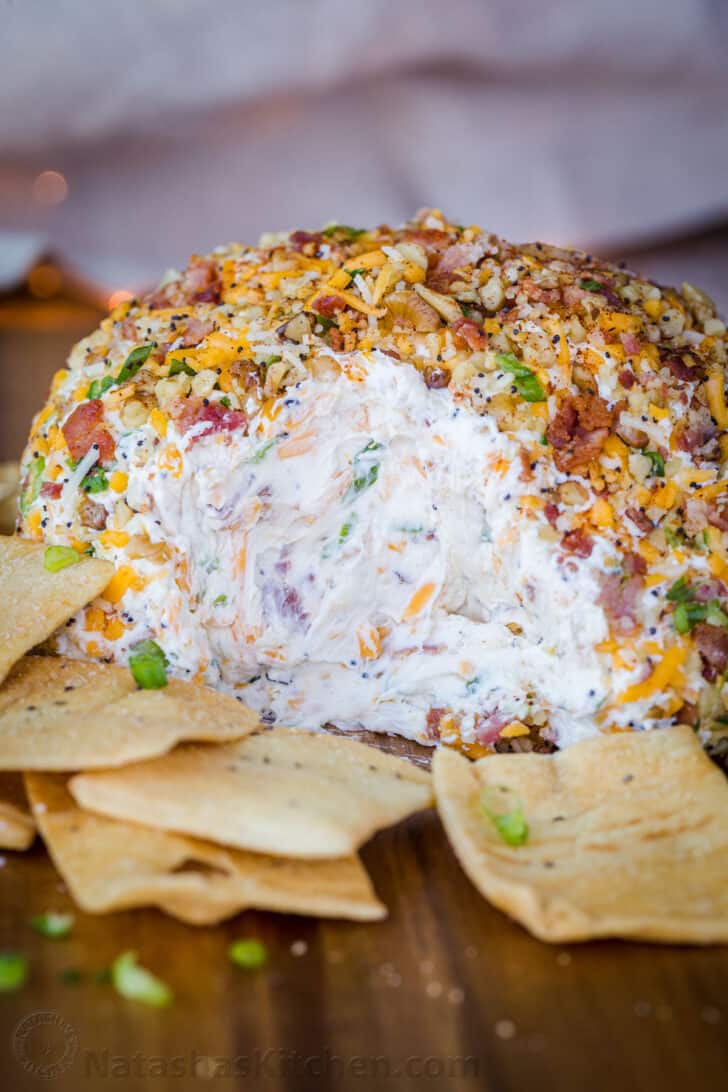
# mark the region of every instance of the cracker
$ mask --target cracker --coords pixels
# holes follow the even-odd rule
[[[552,755],[492,755],[473,763],[449,749],[440,749],[432,762],[438,808],[450,840],[462,866],[482,895],[543,940],[557,942],[616,937],[670,942],[709,943],[728,941],[728,781],[707,757],[693,731],[685,725],[660,730],[601,736]],[[506,845],[480,807],[482,789],[508,786],[520,799],[529,830],[525,845]]]
[[[186,746],[160,760],[138,764],[123,770],[78,775],[70,781],[70,790],[81,806],[116,818],[133,820],[240,848],[309,859],[348,856],[375,832],[432,803],[431,776],[410,763],[343,737],[278,728],[218,748]]]
[[[0,849],[24,850],[30,847],[35,837],[35,824],[29,812],[21,775],[13,773],[0,773]]]
[[[89,556],[57,572],[48,572],[44,566],[46,544],[26,541],[20,538],[2,536],[0,540],[0,683],[6,677],[11,667],[27,652],[44,641],[79,610],[102,592],[112,577],[115,568],[109,563]]]
[[[181,740],[224,741],[244,737],[258,726],[256,714],[229,696],[189,682],[173,679],[161,690],[138,690],[130,672],[122,667],[53,657],[27,656],[16,666],[0,690],[0,769],[57,771],[116,766],[163,754]]]
[[[372,922],[386,916],[386,908],[379,900],[357,855],[335,860],[309,862],[231,850],[204,841],[94,815],[78,808],[67,790],[65,778],[60,775],[27,774],[26,787],[40,831],[55,864],[80,908],[92,914],[153,905],[190,924],[213,924],[249,908]]]

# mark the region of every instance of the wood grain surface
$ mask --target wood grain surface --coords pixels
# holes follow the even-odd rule
[[[55,942],[35,935],[27,924],[33,913],[71,908],[70,900],[39,843],[29,854],[7,854],[0,876],[2,895],[0,947],[26,952],[31,967],[28,983],[20,993],[0,996],[0,1087],[7,1089],[166,1089],[198,1088],[214,1077],[221,1087],[282,1090],[418,1088],[554,1092],[657,1089],[697,1092],[724,1088],[728,1067],[728,948],[673,948],[614,942],[555,947],[542,944],[483,902],[458,867],[434,812],[425,812],[374,838],[363,855],[391,915],[381,924],[363,925],[248,912],[217,928],[195,929],[150,910],[95,917],[79,914],[72,936]],[[174,988],[174,1007],[160,1012],[122,999],[93,976],[128,947]],[[271,953],[267,969],[251,973],[237,969],[226,959],[227,944],[241,936],[261,937]],[[42,1081],[38,1068],[62,1061],[69,1042],[77,1044],[74,1062],[59,1075]],[[45,1012],[57,1013],[56,1021],[28,1036],[19,1025]],[[60,978],[68,969],[82,970],[87,977],[76,985]]]
[[[43,940],[27,924],[34,913],[71,908],[71,902],[39,842],[28,854],[5,854],[0,872],[0,948],[25,952],[31,965],[28,983],[19,993],[0,995],[0,1090],[160,1089],[175,1092],[208,1086],[305,1092],[309,1089],[377,1092],[409,1088],[511,1092],[653,1092],[715,1092],[728,1083],[728,948],[680,948],[609,942],[555,948],[538,942],[482,900],[457,865],[435,813],[427,811],[376,837],[362,853],[390,917],[382,924],[364,925],[249,912],[217,928],[194,929],[152,910],[93,917],[78,913],[74,932],[66,940]],[[14,456],[31,412],[41,403],[50,372],[79,334],[75,321],[93,325],[86,314],[54,323],[34,313],[32,322],[6,308],[0,323],[0,456]],[[120,999],[109,984],[93,980],[122,950],[129,949],[173,987],[177,998],[172,1009],[157,1011]],[[241,936],[259,936],[268,946],[271,961],[264,971],[246,974],[228,962],[227,945]],[[85,979],[73,986],[60,978],[69,969],[84,971]]]

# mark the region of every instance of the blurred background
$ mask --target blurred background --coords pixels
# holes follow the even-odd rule
[[[357,0],[214,0],[0,0],[0,460],[17,457],[51,375],[74,341],[90,330],[113,304],[158,280],[165,269],[227,240],[255,241],[262,230],[318,227],[331,220],[355,224],[401,221],[425,204],[441,207],[454,219],[483,226],[518,241],[538,239],[597,250],[665,283],[689,280],[706,289],[728,312],[728,4],[723,0]]]

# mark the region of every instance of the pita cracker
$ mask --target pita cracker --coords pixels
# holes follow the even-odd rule
[[[439,749],[432,766],[438,808],[449,838],[464,870],[483,896],[543,940],[559,943],[602,937],[618,937],[667,942],[711,943],[728,941],[728,781],[709,760],[689,726],[607,736],[583,742],[556,754],[495,755],[473,763],[449,749]],[[506,845],[480,808],[482,789],[506,786],[519,796],[529,829],[528,840],[521,846]]]
[[[343,737],[277,728],[219,748],[184,746],[161,760],[136,764],[129,769],[78,775],[71,780],[69,788],[80,806],[116,818],[129,819],[244,849],[310,859],[349,856],[376,831],[432,804],[431,776],[409,763]]]
[[[49,572],[43,567],[47,544],[26,541],[20,538],[2,536],[0,540],[0,682],[6,677],[11,667],[27,652],[44,641],[79,610],[99,595],[113,576],[114,568],[110,563],[91,557],[86,558],[57,572]]]
[[[259,721],[254,713],[229,696],[192,683],[173,679],[161,690],[138,690],[130,672],[124,668],[57,657],[27,656],[16,666],[0,690],[0,769],[57,771],[115,766],[162,754],[181,740],[198,739],[214,741],[237,739],[256,729]]]
[[[28,807],[21,775],[0,773],[0,849],[27,850],[35,839],[36,828]]]
[[[328,861],[306,862],[237,851],[143,826],[108,819],[79,810],[69,793],[63,775],[27,774],[26,787],[40,831],[53,860],[79,906],[91,914],[153,905],[190,924],[213,924],[249,908],[372,922],[386,916],[386,909],[373,890],[369,877],[357,856]]]

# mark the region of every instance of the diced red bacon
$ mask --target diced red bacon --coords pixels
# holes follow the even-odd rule
[[[454,281],[461,279],[462,271],[475,266],[482,257],[486,250],[485,242],[480,241],[476,243],[458,243],[450,246],[444,251],[427,279],[428,286],[437,291],[446,292]]]
[[[627,332],[621,333],[621,338],[622,344],[628,356],[634,356],[640,353],[641,347],[641,343],[638,337],[632,332]]]
[[[446,232],[436,229],[422,228],[406,231],[402,234],[401,241],[419,244],[426,251],[430,260],[436,260],[436,256],[446,250],[451,244],[451,236]]]
[[[626,368],[619,372],[618,378],[622,386],[626,389],[631,389],[634,385],[636,381],[636,377],[630,369]]]
[[[703,675],[708,681],[712,681],[728,667],[728,631],[723,627],[701,622],[694,627],[692,635],[703,662]]]
[[[469,319],[461,318],[451,325],[456,343],[462,346],[466,346],[473,351],[477,351],[485,349],[488,343],[486,335],[482,327],[477,323]]]
[[[726,587],[720,580],[714,579],[710,579],[693,586],[694,596],[697,601],[705,603],[713,599],[719,599],[726,596]]]
[[[548,502],[544,508],[544,514],[547,520],[552,527],[555,527],[560,514],[558,506],[551,502]]]
[[[107,463],[113,456],[115,449],[115,443],[110,433],[103,427],[104,415],[103,403],[99,400],[95,399],[80,403],[62,426],[62,431],[71,456],[76,460],[82,459],[95,444],[99,447],[99,463]]]
[[[336,295],[324,295],[317,298],[313,304],[313,309],[318,313],[327,318],[333,318],[346,307],[345,301],[340,297]]]
[[[309,256],[314,256],[324,241],[324,236],[320,233],[313,233],[299,230],[292,233],[290,237],[290,243],[297,252],[306,254]]]
[[[639,530],[646,534],[650,533],[653,529],[654,525],[647,515],[637,507],[631,507],[626,510],[626,515]]]
[[[613,412],[602,398],[595,394],[584,393],[565,398],[547,429],[546,437],[554,449],[554,459],[559,471],[568,472],[582,468],[599,455],[608,436],[613,420]]]
[[[581,558],[586,558],[591,555],[593,548],[593,540],[583,528],[577,528],[566,533],[561,540],[561,545],[564,550]]]
[[[214,259],[197,255],[193,255],[190,259],[187,269],[176,279],[158,288],[146,297],[145,302],[150,309],[188,306],[195,303],[219,303],[221,294],[221,282],[217,264]]]
[[[197,346],[214,328],[214,324],[210,319],[192,318],[188,323],[180,340],[180,348],[191,348]]]
[[[188,399],[172,408],[172,414],[180,430],[185,433],[197,426],[201,426],[191,441],[195,443],[208,436],[223,432],[245,431],[247,427],[247,417],[243,412],[226,408],[216,401],[206,404],[198,399]]]
[[[42,497],[46,497],[54,499],[58,499],[62,492],[62,483],[58,482],[44,482],[41,487],[40,493]]]
[[[646,569],[646,564],[639,554],[627,554],[624,560],[622,573],[602,574],[600,578],[601,590],[597,601],[610,619],[614,627],[623,633],[631,632],[636,622],[636,614],[637,602],[644,585],[643,576]]]
[[[431,707],[428,711],[426,718],[425,731],[425,739],[435,742],[440,739],[440,725],[442,718],[447,714],[447,709],[443,707]]]
[[[717,437],[719,430],[713,425],[707,422],[703,424],[693,424],[682,430],[676,437],[676,444],[679,449],[691,454],[707,446]]]
[[[706,506],[708,523],[713,526],[722,531],[728,531],[728,496],[725,495],[708,502]]]
[[[563,305],[563,297],[560,288],[547,288],[536,283],[531,276],[527,276],[520,283],[521,288],[530,302],[542,303],[551,308],[557,308]]]
[[[485,746],[493,746],[499,737],[500,731],[513,719],[503,715],[498,709],[480,713],[475,716],[475,726],[474,733],[476,741]]]
[[[689,367],[681,356],[671,355],[662,361],[662,365],[666,367],[675,378],[683,382],[696,382],[704,378],[704,373],[698,364]]]

